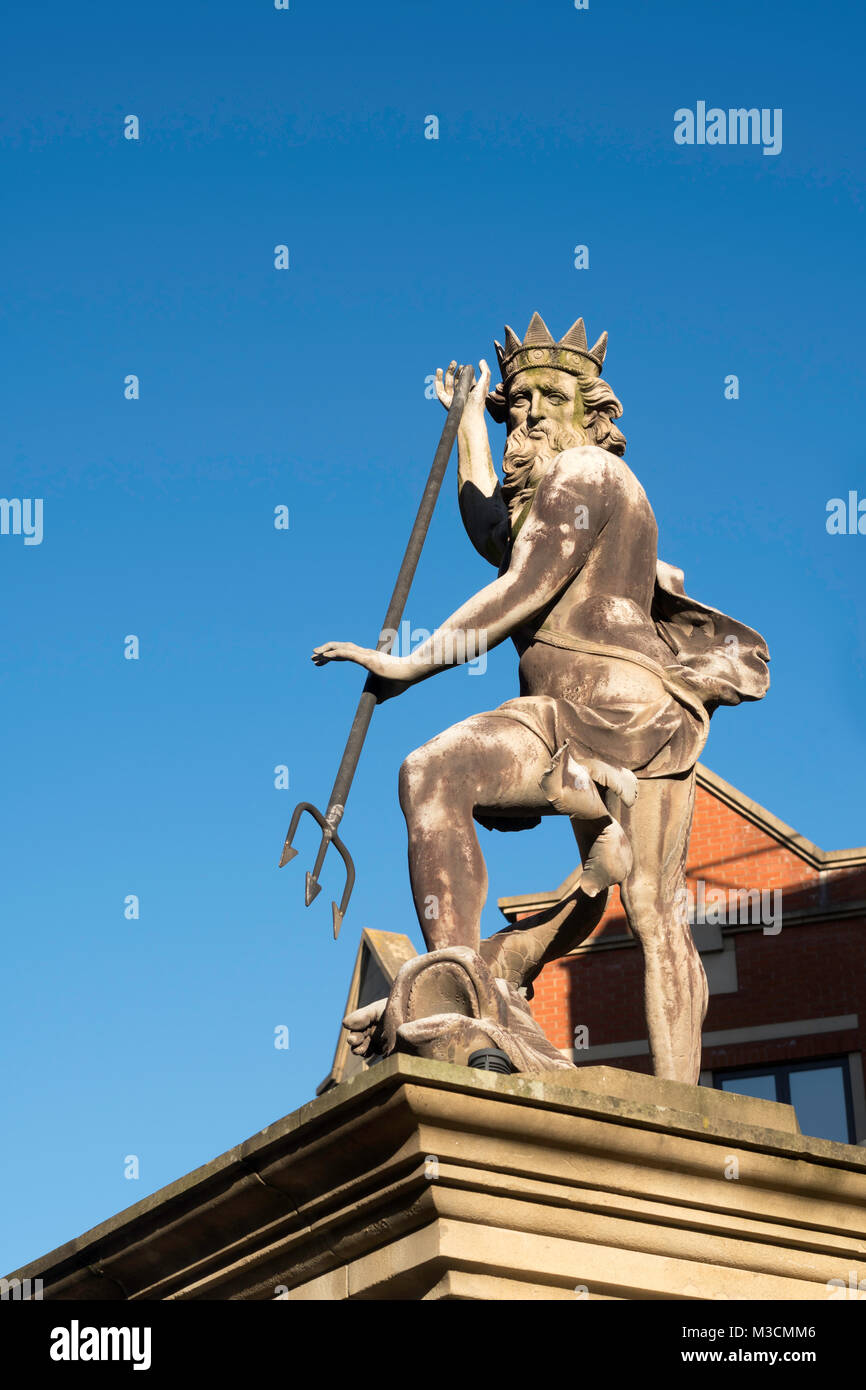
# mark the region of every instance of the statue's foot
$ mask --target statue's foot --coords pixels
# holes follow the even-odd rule
[[[633,856],[629,840],[618,821],[611,821],[594,840],[584,863],[579,885],[582,892],[590,897],[594,897],[608,888],[623,881],[629,874],[633,865]]]

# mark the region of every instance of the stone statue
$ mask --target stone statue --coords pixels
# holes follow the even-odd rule
[[[478,651],[512,639],[519,657],[519,695],[493,710],[468,717],[408,756],[400,770],[400,798],[408,829],[410,877],[418,919],[430,954],[404,966],[388,1000],[349,1016],[350,1042],[362,1056],[403,1048],[465,1062],[473,1044],[504,1050],[515,1070],[539,1071],[570,1064],[544,1037],[527,1008],[533,981],[546,963],[571,951],[598,925],[612,885],[619,883],[626,916],[643,952],[648,1036],[656,1076],[697,1083],[707,981],[688,926],[684,871],[694,802],[695,769],[716,706],[761,698],[768,688],[767,647],[758,633],[685,595],[682,573],[657,559],[657,523],[643,488],[623,458],[627,442],[615,423],[623,408],[601,375],[608,334],[589,349],[582,319],[556,342],[536,312],[522,341],[509,327],[496,349],[502,381],[490,392],[490,370],[483,359],[457,434],[459,499],[463,523],[474,548],[497,569],[497,577],[447,618],[426,642],[404,657],[333,641],[315,649],[313,662],[354,661],[379,678],[380,699],[387,699]],[[554,813],[569,816],[583,863],[579,883],[563,902],[480,941],[480,918],[488,881],[476,829],[521,830]],[[501,482],[492,461],[484,408],[507,429]],[[435,375],[438,399],[449,407],[457,363]]]

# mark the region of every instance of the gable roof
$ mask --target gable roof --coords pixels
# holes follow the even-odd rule
[[[823,850],[742,792],[703,765],[697,764],[697,783],[737,813],[803,860],[812,868],[818,871],[859,868],[866,865],[866,846],[829,851]]]
[[[407,935],[363,928],[345,1007],[342,1016],[386,996],[401,966],[418,953]],[[351,1076],[367,1069],[368,1063],[353,1054],[349,1048],[347,1031],[341,1027],[330,1072],[317,1088],[317,1096]]]

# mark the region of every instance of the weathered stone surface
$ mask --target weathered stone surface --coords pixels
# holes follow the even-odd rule
[[[578,1090],[638,1104],[645,1103],[650,1096],[654,1106],[674,1112],[696,1113],[715,1123],[726,1118],[736,1123],[799,1134],[799,1127],[793,1106],[712,1088],[665,1080],[607,1065],[579,1067],[547,1079],[558,1085],[574,1086]]]
[[[334,1089],[195,1172],[23,1270],[18,1276],[43,1279],[46,1299],[436,1299],[687,1298],[824,1299],[831,1280],[866,1279],[866,1151],[797,1134],[788,1107],[600,1067],[547,1079],[499,1076],[397,1054]]]

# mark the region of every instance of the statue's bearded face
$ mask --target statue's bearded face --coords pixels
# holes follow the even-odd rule
[[[574,373],[549,366],[524,368],[501,385],[488,401],[488,408],[496,421],[506,420],[508,434],[504,459],[525,458],[528,450],[534,448],[545,451],[553,439],[575,434],[577,444],[599,447],[621,457],[626,451],[626,440],[613,422],[622,415],[622,406],[607,383],[593,371]],[[559,443],[559,450],[572,446]]]
[[[507,392],[508,409],[507,426],[509,433],[524,424],[531,435],[534,426],[544,419],[568,427],[580,427],[583,422],[583,409],[577,378],[569,373],[546,367],[526,369],[516,374],[509,384]]]
[[[529,483],[535,485],[560,451],[587,443],[583,426],[583,405],[577,378],[569,373],[550,368],[528,368],[515,375],[508,387],[508,433],[503,460],[507,483],[520,489]],[[526,469],[529,464],[535,465],[527,475]]]

